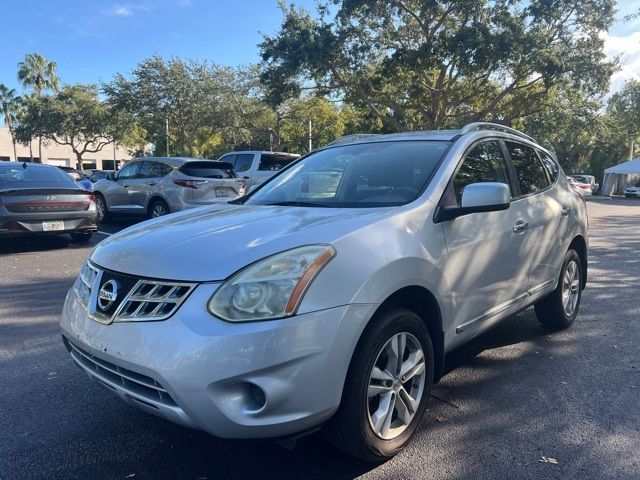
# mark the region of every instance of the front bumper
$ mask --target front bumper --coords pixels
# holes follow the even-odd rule
[[[144,410],[182,425],[203,430],[222,438],[260,438],[290,435],[315,427],[331,417],[339,405],[343,386],[351,356],[363,327],[375,307],[371,305],[348,305],[305,314],[288,319],[263,322],[232,324],[214,318],[206,311],[206,304],[217,285],[201,283],[172,317],[165,321],[116,323],[105,325],[90,319],[72,291],[66,297],[61,326],[65,343],[76,363],[91,377],[115,392],[124,400]],[[256,387],[265,395],[266,402],[262,407],[256,400]]]

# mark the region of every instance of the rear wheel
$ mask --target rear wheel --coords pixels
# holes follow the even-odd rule
[[[79,243],[84,243],[89,241],[92,237],[93,232],[89,231],[85,231],[87,232],[72,232],[70,235],[73,241]]]
[[[433,348],[429,333],[423,321],[412,311],[400,308],[394,308],[377,315],[359,343],[351,363],[344,388],[341,406],[336,414],[325,427],[325,432],[329,440],[340,449],[364,460],[378,462],[388,459],[400,452],[413,436],[425,409],[433,381]]]
[[[160,199],[155,199],[151,204],[149,208],[149,218],[155,218],[169,214],[170,212],[169,208],[165,201]]]
[[[106,202],[104,198],[100,193],[96,193],[95,197],[95,201],[97,213],[97,221],[100,223],[107,222],[110,216],[108,211]]]
[[[580,305],[582,286],[582,262],[576,250],[570,249],[565,256],[557,288],[549,295],[535,304],[535,309],[536,315],[539,321],[546,326],[556,329],[563,329],[569,327],[574,321],[577,315]]]

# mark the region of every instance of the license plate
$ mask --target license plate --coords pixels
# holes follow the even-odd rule
[[[42,222],[42,227],[43,231],[60,231],[64,230],[64,222],[62,221],[51,221],[47,222]]]
[[[223,189],[217,188],[216,190],[215,188],[215,193],[216,197],[228,197],[229,195],[228,189]]]

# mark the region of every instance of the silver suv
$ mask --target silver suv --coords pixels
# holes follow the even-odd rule
[[[575,320],[587,277],[587,215],[583,198],[570,187],[553,154],[520,132],[489,124],[472,124],[459,131],[437,131],[373,136],[340,140],[291,164],[248,196],[233,202],[159,218],[107,238],[96,247],[66,299],[61,324],[65,344],[74,361],[93,378],[132,405],[172,421],[226,438],[252,438],[297,435],[322,427],[332,441],[347,452],[367,460],[380,461],[397,454],[412,437],[425,410],[432,385],[443,376],[444,356],[505,318],[533,305],[539,321],[551,329],[566,328]]]
[[[99,217],[99,221],[105,221],[112,213],[138,215],[153,218],[195,207],[237,199],[245,194],[246,181],[238,177],[231,164],[207,160],[181,157],[145,157],[128,162],[121,170],[98,181],[93,185]]]

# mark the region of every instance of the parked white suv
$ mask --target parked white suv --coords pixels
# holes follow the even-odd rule
[[[228,153],[217,159],[222,162],[230,163],[241,178],[247,181],[247,185],[248,189],[260,185],[276,174],[280,170],[299,158],[300,155],[283,152],[251,151],[238,151]]]
[[[244,199],[149,221],[116,234],[98,244],[66,298],[61,324],[65,344],[75,362],[93,378],[132,405],[175,422],[226,438],[249,438],[299,435],[322,426],[332,441],[347,452],[367,460],[380,461],[397,454],[409,442],[425,410],[432,384],[442,377],[445,354],[532,304],[540,322],[553,329],[566,328],[575,320],[587,277],[587,216],[584,200],[569,185],[554,156],[522,133],[490,124],[472,124],[460,130],[393,134],[338,141],[293,163]]]

